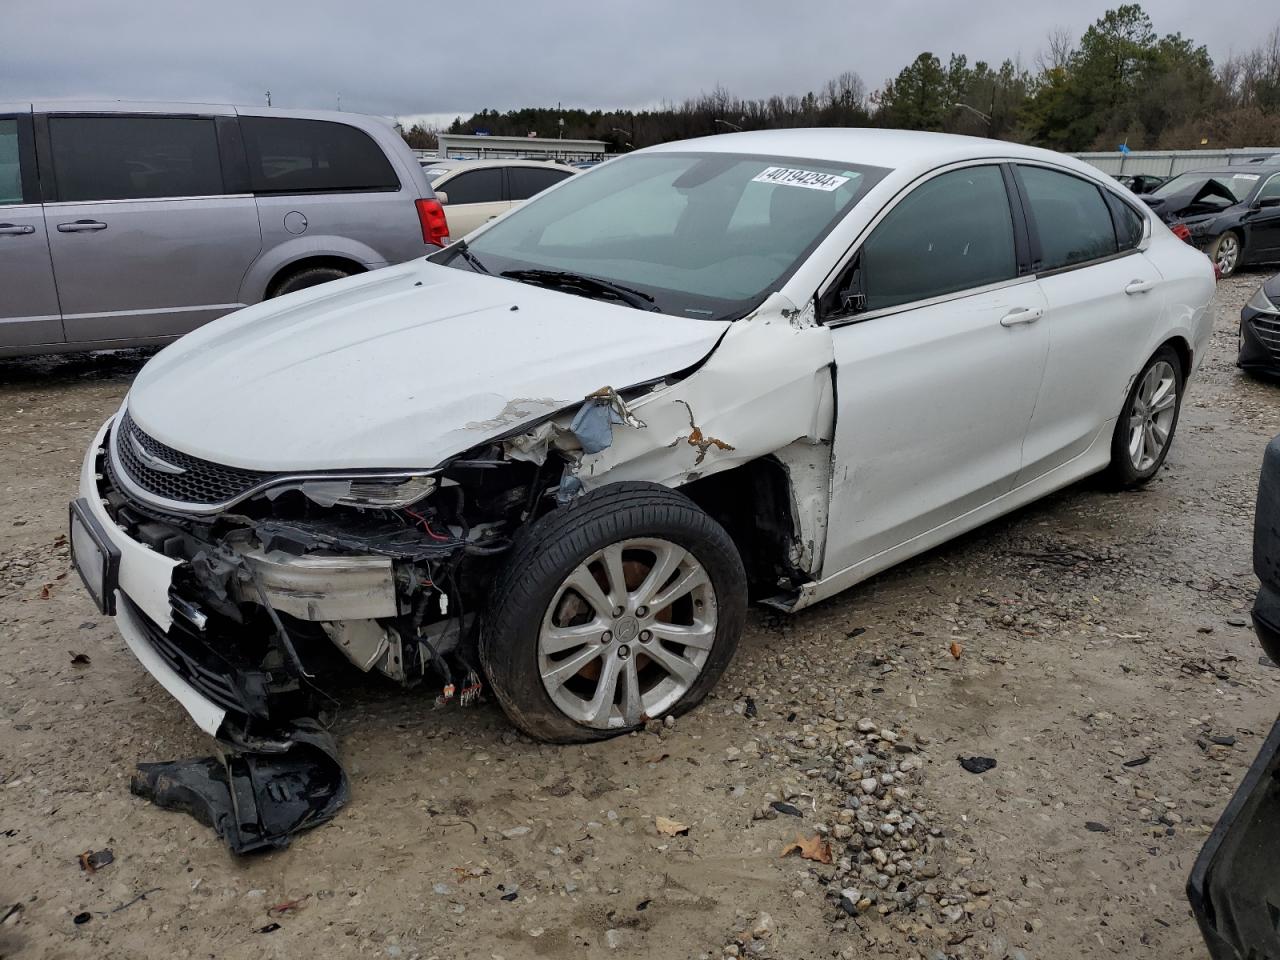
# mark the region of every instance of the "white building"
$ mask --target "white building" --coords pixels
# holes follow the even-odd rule
[[[438,137],[438,152],[441,157],[460,159],[493,158],[551,158],[575,161],[601,159],[605,156],[607,143],[599,140],[569,139],[549,139],[530,137],[447,134],[441,133]]]

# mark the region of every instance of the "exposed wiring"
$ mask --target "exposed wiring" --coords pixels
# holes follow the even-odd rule
[[[452,538],[438,534],[432,530],[428,521],[425,517],[407,508],[402,508],[404,512],[415,519],[426,533],[434,540],[438,542],[449,542]]]

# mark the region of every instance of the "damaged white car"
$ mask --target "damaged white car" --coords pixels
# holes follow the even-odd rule
[[[75,562],[101,609],[114,615],[130,649],[205,730],[233,743],[260,743],[339,694],[344,671],[377,671],[442,703],[490,692],[523,732],[560,743],[604,738],[693,706],[711,690],[733,656],[750,599],[797,611],[968,529],[1102,469],[1126,485],[1150,479],[1169,450],[1185,386],[1208,345],[1214,269],[1129,193],[1092,167],[1050,152],[978,139],[876,130],[792,130],[728,135],[637,151],[563,183],[438,254],[252,306],[195,331],[153,358],[90,446],[70,518]]]

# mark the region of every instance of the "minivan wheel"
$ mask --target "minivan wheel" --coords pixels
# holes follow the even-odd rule
[[[328,266],[317,266],[304,269],[288,276],[274,286],[268,298],[272,298],[350,276],[350,272],[338,267]]]
[[[726,531],[684,495],[655,483],[628,482],[608,485],[538,519],[520,534],[494,587],[481,633],[480,657],[492,689],[510,720],[529,736],[552,742],[586,742],[610,737],[641,727],[646,720],[683,713],[701,701],[717,682],[733,656],[745,620],[746,580],[741,558]]]
[[[1208,256],[1216,265],[1221,277],[1229,277],[1234,273],[1240,264],[1242,252],[1242,246],[1240,237],[1236,232],[1229,230],[1219,236],[1213,241],[1208,250]]]
[[[1110,476],[1118,485],[1128,487],[1144,484],[1153,477],[1163,463],[1171,445],[1178,420],[1184,384],[1181,361],[1174,349],[1167,345],[1160,348],[1148,361],[1135,380],[1116,425],[1112,440]]]

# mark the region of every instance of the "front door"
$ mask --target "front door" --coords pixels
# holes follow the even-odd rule
[[[241,281],[262,247],[257,210],[252,194],[230,194],[224,181],[214,117],[153,115],[50,115],[47,120],[53,199],[45,204],[45,217],[68,342],[98,342],[177,336],[243,305],[239,300]]]
[[[1248,254],[1251,260],[1270,262],[1280,260],[1280,173],[1272,175],[1262,187],[1254,199],[1254,203],[1259,204],[1259,208],[1250,213],[1248,222],[1251,235]]]
[[[36,173],[30,113],[19,115],[0,116],[0,293],[0,356],[7,348],[60,343],[64,339]]]
[[[1021,244],[1015,244],[1014,217],[1000,166],[987,164],[946,171],[916,187],[881,219],[851,263],[850,314],[832,321],[836,365],[838,410],[835,429],[832,496],[823,576],[830,576],[891,550],[1010,491],[1020,466],[1022,443],[1038,392],[1047,352],[1043,297],[1031,276],[1020,276]]]

